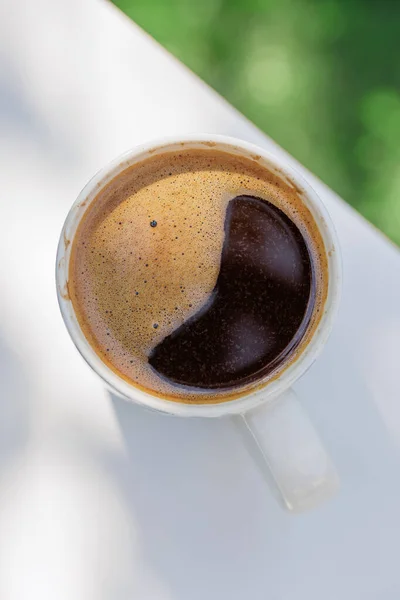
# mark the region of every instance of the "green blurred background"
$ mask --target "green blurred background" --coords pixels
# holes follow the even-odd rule
[[[115,4],[212,86],[263,130],[316,174],[399,245],[400,238],[400,0],[115,0]]]

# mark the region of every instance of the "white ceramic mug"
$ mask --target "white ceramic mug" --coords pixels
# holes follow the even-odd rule
[[[244,426],[250,430],[265,460],[287,508],[293,511],[299,511],[313,507],[332,495],[339,485],[338,476],[322,445],[316,432],[290,387],[309,368],[321,351],[329,335],[338,307],[341,285],[341,261],[337,237],[330,218],[318,196],[302,177],[273,156],[256,146],[240,140],[223,136],[197,135],[183,136],[178,139],[167,139],[135,147],[99,171],[80,193],[67,216],[61,235],[57,254],[56,273],[57,293],[61,311],[67,328],[76,346],[89,365],[97,372],[113,391],[126,398],[147,407],[169,414],[187,417],[218,417],[228,415],[240,415]],[[209,147],[245,157],[258,157],[259,162],[282,177],[302,192],[302,199],[312,214],[319,229],[326,249],[328,264],[328,292],[322,317],[308,344],[292,363],[284,369],[278,377],[266,383],[264,387],[247,393],[235,399],[213,404],[190,404],[163,399],[129,384],[106,366],[90,345],[81,330],[68,294],[68,278],[71,244],[82,216],[101,189],[124,169],[151,156],[175,150]]]

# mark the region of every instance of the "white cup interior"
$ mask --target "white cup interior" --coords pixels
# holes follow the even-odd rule
[[[111,389],[128,399],[163,412],[184,416],[205,416],[210,417],[228,414],[242,413],[269,399],[271,400],[290,387],[311,365],[322,349],[330,333],[339,302],[341,286],[341,259],[336,233],[330,218],[323,204],[315,192],[299,174],[285,165],[278,159],[255,145],[231,137],[204,134],[196,135],[174,139],[169,138],[133,148],[99,171],[82,190],[67,216],[60,238],[57,254],[56,273],[57,294],[62,315],[70,335],[77,348],[86,361]],[[266,383],[264,387],[255,391],[251,390],[239,398],[220,402],[215,404],[203,403],[189,404],[161,398],[141,390],[120,377],[105,364],[91,347],[81,330],[68,294],[68,274],[72,242],[82,216],[101,188],[126,168],[151,156],[175,150],[190,149],[203,149],[208,147],[251,158],[258,157],[259,162],[301,190],[303,200],[313,216],[319,228],[326,249],[328,264],[328,292],[322,317],[309,343],[293,362],[276,378]]]

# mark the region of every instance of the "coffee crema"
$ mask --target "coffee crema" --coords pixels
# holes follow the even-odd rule
[[[219,402],[239,396],[279,375],[307,344],[321,317],[328,288],[327,258],[320,232],[299,191],[257,161],[212,149],[184,149],[178,152],[165,152],[128,167],[101,189],[84,214],[72,243],[68,290],[81,329],[94,350],[111,369],[128,382],[155,395],[182,402]]]

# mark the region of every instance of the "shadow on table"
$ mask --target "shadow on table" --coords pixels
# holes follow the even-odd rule
[[[248,464],[248,456],[232,423],[226,419],[184,419],[151,412],[112,395],[112,402],[128,453],[128,471],[119,482],[124,481],[126,498],[140,529],[145,560],[171,591],[174,599],[230,598],[239,600],[245,597],[255,597],[256,590],[265,585],[265,570],[263,566],[268,554],[268,539],[271,531],[275,529],[274,518],[280,510],[255,468]]]

